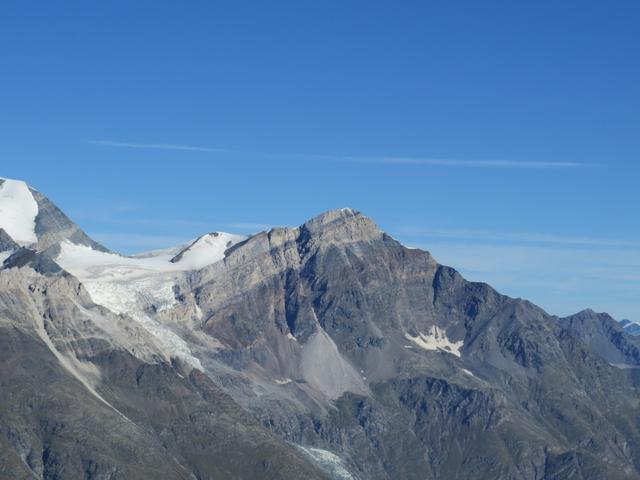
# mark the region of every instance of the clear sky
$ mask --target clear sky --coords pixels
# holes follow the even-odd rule
[[[634,1],[309,1],[233,1],[2,2],[0,13],[0,176],[25,179],[50,197],[92,235],[113,249],[126,252],[166,246],[212,230],[248,232],[274,225],[296,225],[322,211],[347,205],[363,212],[404,243],[429,249],[439,261],[458,267],[470,279],[487,281],[505,293],[531,299],[552,313],[567,314],[587,307],[640,321],[640,2]]]

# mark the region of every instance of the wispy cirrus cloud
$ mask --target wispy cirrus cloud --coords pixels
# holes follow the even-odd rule
[[[174,219],[170,218],[166,219],[152,218],[128,218],[106,217],[97,217],[93,219],[103,224],[118,225],[145,227],[197,228],[204,229],[210,228],[211,224],[207,222],[187,219]]]
[[[640,241],[624,240],[615,238],[563,235],[548,233],[519,232],[459,229],[434,229],[402,226],[398,230],[403,234],[418,238],[441,239],[448,239],[479,242],[500,242],[520,244],[547,244],[604,247],[640,248]]]
[[[97,140],[89,140],[84,142],[86,143],[98,146],[123,148],[140,149],[167,150],[187,151],[213,153],[229,153],[232,151],[225,149],[180,144],[162,143],[139,143]]]
[[[468,160],[414,157],[374,156],[342,156],[320,155],[306,155],[305,158],[319,160],[349,163],[376,164],[386,165],[433,166],[471,168],[521,168],[525,169],[538,168],[542,169],[547,168],[584,168],[593,167],[597,165],[583,163],[562,161],[558,162],[544,161],[488,160]]]
[[[315,154],[252,152],[223,148],[167,143],[142,143],[96,140],[92,140],[84,142],[92,145],[106,147],[163,150],[209,153],[222,153],[288,161],[299,160],[323,162],[352,163],[379,165],[429,166],[436,167],[473,168],[541,169],[558,169],[589,168],[599,166],[595,164],[569,161],[527,161],[496,159],[476,159],[470,160],[421,157],[387,156],[365,156],[319,155]]]

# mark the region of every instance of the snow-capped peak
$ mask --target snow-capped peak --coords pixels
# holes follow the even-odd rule
[[[0,178],[0,226],[17,244],[24,245],[29,245],[37,242],[38,240],[35,230],[35,221],[39,210],[38,205],[31,192],[27,184],[23,181]]]
[[[224,258],[226,250],[233,245],[245,240],[246,237],[222,232],[215,232],[201,236],[184,249],[170,261],[179,266],[180,269],[189,270],[201,269]]]
[[[624,319],[619,322],[622,327],[623,327],[624,331],[632,335],[636,336],[640,336],[640,324],[637,322],[632,321],[627,319]]]

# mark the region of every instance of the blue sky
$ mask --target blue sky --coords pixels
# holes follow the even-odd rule
[[[640,3],[636,1],[486,1],[296,1],[273,2],[219,1],[165,2],[4,2],[0,8],[0,176],[25,179],[49,196],[84,228],[113,249],[128,252],[164,246],[213,230],[247,232],[273,225],[296,225],[326,209],[349,206],[359,209],[404,243],[429,249],[439,261],[458,267],[470,279],[487,281],[508,294],[531,299],[552,313],[565,314],[587,307],[640,321],[640,221],[638,217],[640,166]]]

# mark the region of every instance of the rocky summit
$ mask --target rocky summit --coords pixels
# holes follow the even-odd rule
[[[456,270],[438,263],[428,252],[406,247],[381,230],[372,220],[352,209],[333,210],[320,215],[295,228],[277,228],[246,237],[222,232],[210,233],[173,248],[131,256],[118,255],[94,241],[42,194],[21,181],[2,179],[0,187],[0,478],[13,479],[472,479],[640,479],[640,338],[608,315],[587,310],[565,318],[556,317],[527,301],[502,295],[486,284],[466,281]]]

